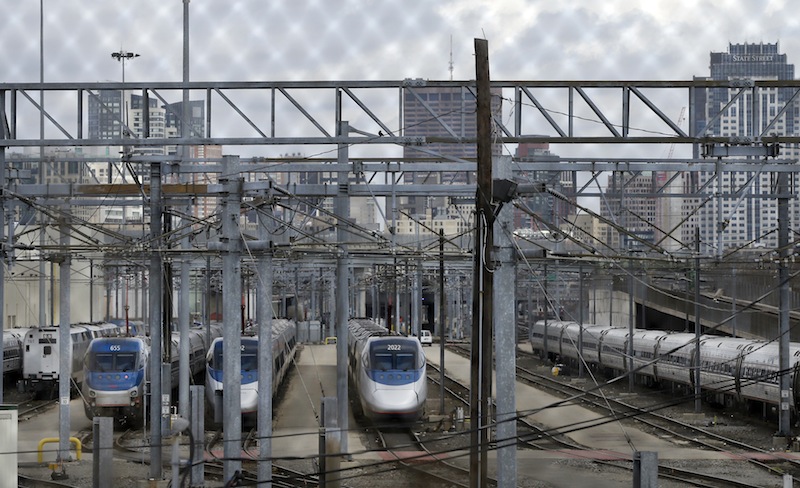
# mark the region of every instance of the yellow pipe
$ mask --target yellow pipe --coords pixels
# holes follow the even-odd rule
[[[48,443],[56,443],[60,441],[60,438],[57,437],[43,438],[38,444],[38,463],[42,464],[43,460],[43,446]],[[81,460],[82,448],[82,443],[78,438],[74,437],[69,437],[69,441],[76,446],[76,454],[77,460]]]

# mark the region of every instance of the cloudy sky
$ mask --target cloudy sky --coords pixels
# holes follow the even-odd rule
[[[800,63],[800,15],[787,0],[576,0],[559,2],[547,0],[192,0],[190,4],[191,30],[191,79],[196,81],[305,80],[393,80],[405,78],[449,79],[450,39],[452,35],[455,80],[474,78],[473,38],[480,37],[489,41],[491,74],[495,80],[684,79],[708,73],[709,51],[726,51],[729,42],[778,42],[791,63]],[[118,81],[121,77],[120,65],[109,54],[121,49],[142,54],[126,66],[127,81],[181,81],[183,0],[44,0],[45,82]],[[1,30],[0,82],[39,81],[39,0],[6,1]]]
[[[727,51],[729,43],[779,43],[790,63],[800,64],[800,16],[787,0],[362,0],[190,0],[190,76],[192,81],[400,80],[406,78],[448,80],[452,38],[453,79],[474,79],[474,37],[487,39],[492,80],[688,80],[697,75],[708,75],[710,51]],[[38,82],[40,75],[40,1],[43,5],[45,82],[96,82],[121,80],[121,66],[110,54],[121,49],[141,55],[126,64],[126,81],[182,81],[183,0],[5,0],[8,4],[1,19],[0,82]],[[556,147],[561,156],[596,155],[597,147]],[[238,149],[242,156],[295,152],[296,148]],[[232,133],[214,133],[220,137],[240,135],[241,118],[230,124],[215,124]],[[626,148],[618,157],[640,155],[640,148]],[[676,147],[675,158],[691,155],[689,147]],[[664,109],[677,119],[683,103],[678,101],[673,109]],[[58,99],[47,100],[47,109],[56,114]],[[316,154],[317,148],[305,147],[299,150],[305,155]],[[38,122],[21,126],[37,130]],[[386,122],[398,126],[397,116]],[[396,112],[396,101],[387,111]]]

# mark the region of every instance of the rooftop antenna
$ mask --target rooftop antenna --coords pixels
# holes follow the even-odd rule
[[[452,35],[450,35],[450,54],[449,63],[450,81],[453,81],[453,76],[454,66],[453,60],[452,39]]]

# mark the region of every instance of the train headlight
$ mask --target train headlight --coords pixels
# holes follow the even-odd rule
[[[90,389],[89,392],[89,397],[94,398],[96,397],[96,391],[92,389]]]
[[[130,392],[130,396],[133,398],[138,396],[138,390],[136,389],[132,389]]]

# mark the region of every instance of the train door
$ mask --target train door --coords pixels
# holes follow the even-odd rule
[[[39,335],[37,347],[39,352],[39,372],[44,376],[56,378],[60,367],[59,360],[59,348],[56,335],[59,333],[56,331],[54,332],[44,332]]]
[[[739,354],[738,354],[733,372],[734,377],[734,381],[736,396],[737,401],[741,401],[742,385],[741,377],[742,373],[742,367],[745,355],[749,353],[752,347],[753,346],[748,346],[741,349]]]
[[[657,338],[654,347],[653,357],[652,360],[653,380],[655,384],[659,384],[660,382],[658,366],[660,362],[660,357],[661,341],[667,336],[663,335]]]
[[[698,367],[696,360],[696,356],[695,351],[696,345],[693,345],[689,350],[689,369],[688,367],[689,382],[688,382],[691,388],[694,389],[696,383],[695,378],[695,368]]]

